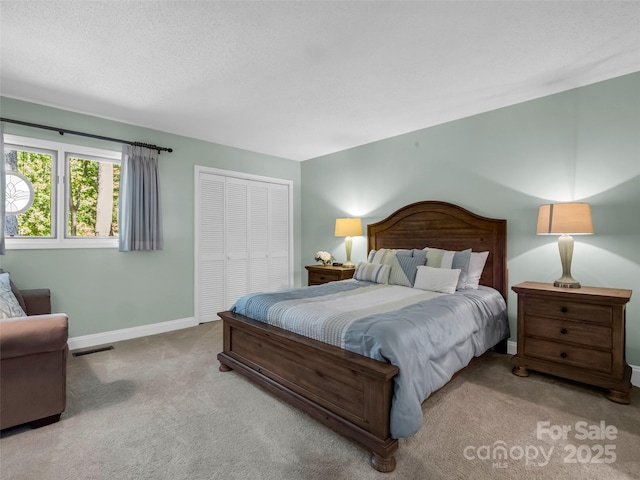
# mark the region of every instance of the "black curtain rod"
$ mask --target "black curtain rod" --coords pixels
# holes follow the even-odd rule
[[[98,139],[148,148],[153,150],[161,151],[173,152],[173,149],[140,142],[135,142],[123,140],[97,135],[74,131],[61,128],[42,125],[18,120],[14,120],[0,117],[1,122],[13,123],[30,127],[43,129],[47,130],[56,131],[61,135],[70,134]]]

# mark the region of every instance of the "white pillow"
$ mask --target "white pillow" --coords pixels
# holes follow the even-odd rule
[[[438,268],[426,266],[418,266],[414,287],[423,290],[452,294],[455,293],[461,271],[460,269],[454,269]]]
[[[4,273],[0,274],[0,318],[9,318],[26,316],[26,314],[22,308],[11,290],[9,273]]]
[[[488,251],[484,252],[472,252],[469,265],[465,287],[465,289],[478,289],[479,283],[489,252]]]

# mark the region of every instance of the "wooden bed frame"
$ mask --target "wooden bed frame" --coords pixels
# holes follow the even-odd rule
[[[398,367],[363,356],[228,311],[219,313],[223,321],[224,349],[218,356],[221,371],[234,370],[339,433],[359,443],[372,452],[371,465],[380,472],[393,472],[396,463],[394,456],[399,441],[390,436],[390,410],[393,391],[393,378],[398,372]],[[506,220],[492,219],[479,216],[459,206],[437,201],[423,201],[403,207],[382,221],[367,226],[368,249],[393,248],[397,249],[431,247],[452,250],[472,249],[477,252],[490,251],[480,283],[495,288],[507,299]]]

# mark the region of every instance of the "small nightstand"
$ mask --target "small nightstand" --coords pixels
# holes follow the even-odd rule
[[[355,267],[349,267],[325,266],[319,265],[310,265],[305,267],[308,272],[308,286],[323,284],[329,282],[350,279],[352,278],[355,272]]]
[[[625,360],[625,307],[632,294],[631,290],[590,287],[575,289],[555,287],[551,284],[532,282],[525,282],[511,287],[518,295],[517,353],[513,358],[513,374],[527,377],[529,369],[546,373],[605,388],[609,390],[606,398],[617,403],[628,404],[629,400],[631,369]]]

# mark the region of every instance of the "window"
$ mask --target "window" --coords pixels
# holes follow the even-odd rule
[[[67,154],[66,159],[68,177],[67,226],[67,237],[73,238],[84,237],[117,237],[118,229],[117,217],[118,207],[120,168],[119,163],[102,158],[91,158],[84,156]]]
[[[118,247],[118,211],[120,164],[120,152],[5,135],[5,146],[4,157],[7,173],[5,237],[7,248],[71,248]]]

